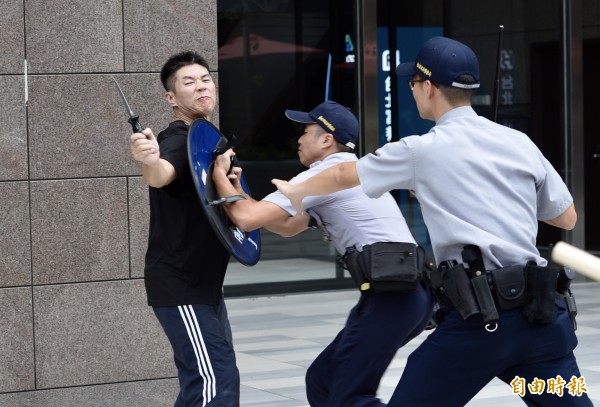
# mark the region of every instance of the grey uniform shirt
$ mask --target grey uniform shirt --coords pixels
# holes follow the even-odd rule
[[[376,196],[393,189],[412,189],[419,200],[432,243],[433,252],[437,262],[452,259],[461,262],[461,252],[465,244],[479,245],[487,268],[492,269],[514,265],[523,265],[531,259],[541,266],[547,263],[539,254],[536,245],[538,221],[550,220],[562,214],[574,201],[562,179],[531,140],[524,134],[477,115],[469,105],[448,111],[426,135],[405,137],[398,142],[386,144],[375,152],[360,159],[357,164],[357,172],[363,189],[368,196]]]
[[[308,197],[303,200],[303,206],[304,210],[318,219],[326,229],[331,240],[339,253],[344,253],[346,248],[352,246],[361,251],[363,245],[378,242],[405,242],[416,243],[396,202],[389,193],[382,193],[378,198],[370,199],[359,186],[353,188],[337,192],[329,195]],[[302,172],[291,180],[292,184],[298,183],[332,166],[343,162],[356,161],[357,157],[351,153],[336,153],[326,157],[324,160],[313,163],[308,170]],[[277,205],[293,216],[296,212],[288,198],[277,191],[262,199]]]

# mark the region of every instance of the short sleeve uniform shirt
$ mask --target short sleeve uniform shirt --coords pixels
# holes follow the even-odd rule
[[[329,195],[308,197],[303,200],[303,209],[316,218],[325,228],[329,237],[339,253],[344,253],[349,246],[361,250],[363,245],[379,242],[407,242],[416,243],[396,202],[388,192],[374,199],[368,198],[359,186]],[[299,183],[332,166],[344,162],[353,162],[357,160],[356,155],[349,153],[336,153],[328,156],[323,160],[313,163],[309,169],[297,175],[291,182]],[[273,203],[284,209],[292,216],[296,213],[288,198],[277,191],[262,199]]]
[[[479,245],[487,268],[491,269],[520,264],[533,260],[539,265],[547,264],[536,248],[538,222],[555,218],[565,211],[574,201],[560,176],[535,145],[525,134],[493,122],[476,114],[470,106],[454,108],[445,114],[426,135],[405,137],[398,142],[386,144],[375,152],[360,159],[357,164],[357,172],[363,189],[367,195],[374,197],[392,189],[408,189],[413,191],[419,200],[437,262],[453,259],[461,261],[461,252],[465,244]]]

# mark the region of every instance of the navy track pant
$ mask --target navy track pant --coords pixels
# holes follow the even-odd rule
[[[233,347],[231,330],[224,301],[222,299],[219,305],[188,305],[173,307],[153,307],[155,314],[162,326],[171,344],[178,373],[180,391],[174,407],[239,407],[240,378]]]
[[[307,397],[311,407],[371,407],[384,405],[376,396],[380,380],[399,348],[423,331],[432,316],[433,300],[429,290],[420,285],[416,292],[406,293],[391,292],[383,293],[368,292],[362,294],[356,306],[351,310],[345,326],[333,341],[315,360],[308,369],[306,377]]]

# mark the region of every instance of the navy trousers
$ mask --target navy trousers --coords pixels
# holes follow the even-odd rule
[[[431,318],[433,302],[430,292],[422,285],[413,293],[377,293],[371,292],[363,293],[355,307],[351,310],[345,326],[330,345],[318,356],[308,369],[306,377],[307,398],[312,407],[358,407],[385,406],[375,395],[381,378],[399,348],[421,333]]]
[[[239,407],[240,378],[233,347],[231,330],[224,301],[221,299],[221,303],[215,306],[209,305],[189,305],[174,307],[153,307],[155,314],[162,326],[172,346],[180,385],[180,391],[174,407]]]
[[[451,311],[443,321],[409,357],[403,375],[388,404],[391,407],[408,406],[415,407],[464,406],[490,381],[496,376],[511,386],[506,389],[513,394],[516,400],[522,399],[523,403],[529,406],[593,406],[586,393],[573,396],[569,394],[568,387],[564,387],[562,397],[554,393],[556,387],[548,388],[548,382],[557,383],[558,376],[568,384],[573,376],[580,381],[580,373],[573,352],[577,342],[572,323],[564,309],[557,301],[553,322],[545,325],[530,325],[519,309],[501,312],[498,329],[494,332],[486,332],[482,319],[476,318],[464,321],[456,310]],[[538,383],[545,382],[545,389],[533,387],[534,393],[530,392],[528,385]]]

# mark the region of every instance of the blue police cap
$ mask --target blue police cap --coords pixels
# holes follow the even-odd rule
[[[320,104],[309,112],[305,112],[290,110],[285,111],[286,117],[293,121],[305,124],[316,123],[328,132],[333,135],[336,140],[350,148],[354,149],[356,140],[359,134],[359,124],[357,119],[350,109],[332,101],[327,101]]]
[[[470,89],[479,88],[480,84],[480,76],[478,59],[473,51],[467,46],[455,40],[445,37],[433,37],[426,42],[419,51],[417,55],[416,61],[399,64],[396,69],[396,73],[401,76],[410,76],[417,74],[423,78],[439,84],[461,88]],[[471,75],[476,83],[468,84],[457,82],[457,78],[462,75]]]

